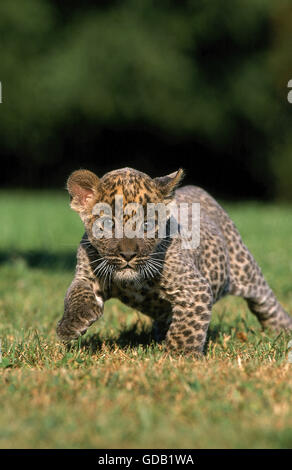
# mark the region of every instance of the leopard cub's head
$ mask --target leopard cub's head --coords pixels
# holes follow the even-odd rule
[[[163,253],[168,240],[167,225],[169,218],[168,204],[172,201],[175,189],[183,178],[183,169],[166,176],[153,179],[146,174],[130,168],[124,168],[110,172],[99,178],[89,170],[79,170],[72,173],[67,182],[67,188],[71,198],[71,208],[78,212],[83,222],[89,243],[87,250],[92,250],[96,255],[93,259],[93,269],[98,276],[107,277],[121,283],[137,281],[158,275],[162,267]]]

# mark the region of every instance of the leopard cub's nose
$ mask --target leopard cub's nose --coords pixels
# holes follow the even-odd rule
[[[120,256],[126,260],[128,262],[136,256],[136,253],[132,251],[122,251],[124,252],[120,252]]]

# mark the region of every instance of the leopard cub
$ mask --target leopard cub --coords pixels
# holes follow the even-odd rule
[[[180,170],[169,175],[153,179],[141,172],[128,167],[107,173],[101,179],[88,170],[76,170],[68,179],[67,186],[71,199],[71,206],[80,216],[86,230],[77,251],[77,264],[75,276],[66,294],[64,305],[64,314],[57,326],[57,334],[65,343],[84,334],[92,323],[101,317],[105,301],[111,298],[115,298],[151,317],[159,338],[164,339],[168,350],[200,355],[204,347],[213,304],[227,294],[241,296],[246,300],[251,311],[256,315],[262,326],[277,329],[292,329],[292,319],[279,303],[263,276],[261,270],[244,244],[236,227],[227,214],[215,200],[203,189],[193,186],[178,187],[184,172]],[[130,236],[116,232],[115,227],[117,223],[116,204],[118,196],[123,208],[134,203],[143,208],[146,215],[149,204],[162,204],[166,207],[199,204],[200,209],[199,226],[199,244],[192,246],[183,244],[184,237],[179,229],[173,234],[168,231],[171,221],[170,210],[166,212],[166,230],[163,236],[156,228],[157,217],[151,231],[154,236],[149,236],[147,221],[143,218],[140,232]],[[113,216],[103,236],[96,237],[96,228],[101,220],[108,222],[105,212],[96,213],[96,205],[101,203],[110,208]],[[130,211],[122,211],[121,226],[125,228],[130,219]],[[181,227],[182,215],[178,210],[176,224]],[[193,216],[190,209],[187,216]]]

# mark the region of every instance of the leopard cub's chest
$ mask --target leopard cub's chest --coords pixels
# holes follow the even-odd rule
[[[163,314],[171,311],[171,305],[164,297],[164,293],[159,284],[152,281],[145,281],[142,285],[137,287],[130,284],[124,286],[113,286],[112,293],[112,297],[115,297],[125,304],[144,313],[153,318],[157,318]]]

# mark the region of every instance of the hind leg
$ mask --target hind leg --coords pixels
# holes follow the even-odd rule
[[[258,265],[248,250],[242,242],[239,251],[231,260],[231,280],[230,293],[234,295],[241,296],[247,301],[249,308],[257,317],[263,328],[271,328],[276,330],[287,329],[292,329],[292,319],[278,301],[275,295],[266,281]]]

